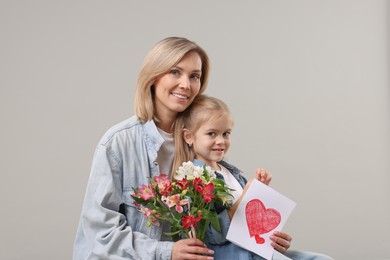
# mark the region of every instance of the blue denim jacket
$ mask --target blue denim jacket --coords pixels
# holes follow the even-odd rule
[[[147,219],[135,208],[131,196],[133,187],[137,187],[148,183],[148,178],[159,175],[159,168],[156,160],[158,150],[164,141],[152,120],[142,125],[135,116],[109,129],[98,144],[94,156],[90,175],[74,246],[73,260],[90,259],[170,259],[173,243],[159,241],[162,233],[161,227],[147,226]]]

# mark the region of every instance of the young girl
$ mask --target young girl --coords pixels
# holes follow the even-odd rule
[[[196,98],[188,109],[178,115],[175,125],[175,157],[172,174],[175,174],[174,169],[178,169],[183,162],[191,160],[195,165],[202,166],[205,164],[213,168],[216,172],[217,177],[224,180],[229,187],[233,189],[234,203],[230,209],[225,209],[217,210],[221,226],[222,232],[218,232],[210,227],[206,235],[206,243],[207,247],[213,250],[215,259],[263,259],[263,258],[226,240],[226,237],[230,222],[243,196],[253,180],[257,179],[267,185],[269,184],[272,178],[271,174],[263,169],[257,169],[252,179],[248,183],[239,169],[223,160],[230,146],[230,136],[233,126],[233,121],[232,116],[226,104],[220,100],[216,98],[201,95]],[[269,237],[272,241],[272,245],[276,250],[273,259],[291,259],[288,257],[293,257],[293,259],[331,259],[315,253],[292,251],[287,251],[290,245],[291,237],[287,234],[283,232],[276,232]]]

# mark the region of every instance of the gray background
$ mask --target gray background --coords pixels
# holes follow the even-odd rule
[[[11,1],[0,0],[0,40],[1,186],[0,259],[70,259],[73,243],[95,146],[102,135],[109,127],[133,114],[133,95],[137,75],[145,55],[157,41],[168,36],[183,36],[196,41],[207,50],[213,63],[208,94],[226,100],[235,117],[232,146],[227,158],[250,177],[256,167],[265,167],[273,173],[272,187],[299,203],[284,229],[294,236],[292,248],[324,252],[338,259],[390,259],[390,202],[390,175],[389,2],[375,0],[285,1]]]

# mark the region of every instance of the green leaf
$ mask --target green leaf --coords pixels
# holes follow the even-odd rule
[[[214,217],[210,219],[211,223],[211,226],[216,230],[219,232],[221,232],[221,229],[220,222],[217,216],[215,217]]]
[[[213,179],[212,182],[214,185],[223,185],[224,187],[225,183],[223,180],[219,179]]]
[[[178,234],[182,231],[180,230],[176,230],[178,231],[170,232],[164,232],[165,235],[169,236],[173,236]]]

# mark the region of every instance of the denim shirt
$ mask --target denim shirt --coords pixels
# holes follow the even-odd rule
[[[153,121],[142,123],[134,116],[108,130],[97,146],[94,156],[90,175],[74,246],[73,260],[90,259],[167,259],[171,259],[171,254],[173,242],[159,241],[162,233],[161,227],[154,226],[148,227],[146,218],[136,208],[131,197],[134,188],[148,183],[148,178],[159,175],[159,167],[156,161],[158,151],[164,140],[158,132],[157,128]]]

